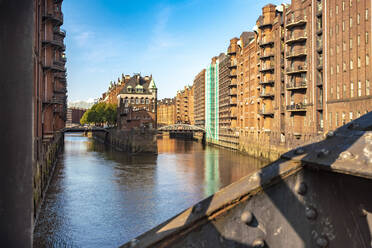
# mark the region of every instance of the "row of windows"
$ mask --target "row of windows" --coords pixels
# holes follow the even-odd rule
[[[362,64],[361,59],[362,58],[358,57],[357,62],[357,68],[361,68]],[[354,65],[353,60],[350,60],[349,66],[350,68],[350,70],[352,70],[354,69]],[[370,62],[369,55],[366,55],[366,66],[368,66]],[[347,66],[346,62],[343,62],[343,71],[346,72],[347,70]],[[338,63],[336,66],[336,73],[339,73],[340,71],[340,67]],[[330,72],[332,76],[334,74],[334,70],[332,65],[330,68]]]
[[[354,118],[358,118],[362,116],[360,115],[367,114],[369,110],[365,110],[364,113],[360,111],[355,112],[351,111],[347,114],[346,112],[336,112],[333,117],[333,113],[331,112],[329,112],[329,117],[328,122],[330,130],[331,128],[332,130],[333,126],[334,123],[336,128],[340,126],[344,125],[348,122],[352,121]]]
[[[352,28],[353,26],[353,17],[350,17],[349,20],[349,27]],[[344,19],[342,22],[342,31],[344,32],[346,28],[346,24]],[[360,23],[360,15],[358,12],[357,17],[357,25],[361,24]],[[336,32],[337,35],[339,31],[339,24],[336,24],[335,28]],[[368,8],[366,11],[366,21],[368,21]],[[334,29],[330,28],[330,36],[334,35],[333,34],[333,30]],[[318,23],[318,27],[320,25],[321,27],[321,23]]]
[[[146,98],[147,99],[141,98],[133,98],[129,99],[122,99],[121,101],[125,104],[131,103],[132,104],[136,103],[137,104],[141,104],[139,103],[144,104],[144,103],[148,104],[150,103],[150,99]],[[154,100],[151,101],[154,102]]]
[[[369,40],[369,34],[367,31],[365,34],[365,44],[368,44]],[[349,38],[349,49],[351,50],[353,47],[353,38]],[[360,46],[361,42],[361,38],[360,34],[358,34],[357,39],[357,43],[358,47]],[[346,51],[347,47],[345,40],[344,42],[343,40],[342,45],[343,51]],[[338,43],[336,46],[336,53],[338,54],[340,50],[340,47]],[[333,54],[333,48],[330,48],[331,57]]]
[[[357,84],[354,88],[354,82],[351,82],[350,85],[350,94],[347,94],[347,89],[346,84],[343,84],[342,87],[342,92],[343,98],[347,98],[350,97],[352,98],[358,96],[356,97],[360,97],[363,95],[362,82],[360,81],[359,80]],[[366,80],[365,85],[365,96],[370,96],[371,94],[371,90],[370,81],[368,80]],[[336,88],[336,99],[340,99],[341,97],[340,93],[341,89],[339,88],[341,88],[337,83]],[[330,97],[333,98],[334,92],[334,90],[332,86],[330,89]],[[355,89],[356,87],[356,91],[355,93]]]
[[[336,4],[335,11],[336,17],[339,13],[339,6],[337,5]],[[344,0],[342,3],[342,11],[345,11],[345,8],[346,4]],[[368,19],[368,9],[366,9],[365,12],[365,17],[367,21]],[[353,3],[352,5],[353,1],[354,0],[349,0],[349,5],[351,9],[353,5]],[[330,13],[331,18],[333,16],[333,12],[331,8]],[[359,2],[360,2],[360,0],[356,0]],[[364,1],[366,0],[362,0]]]

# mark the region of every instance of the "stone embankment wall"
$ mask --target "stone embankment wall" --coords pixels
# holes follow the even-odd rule
[[[317,135],[305,137],[305,139],[299,139],[295,136],[291,137],[287,137],[285,140],[273,135],[269,134],[262,134],[258,135],[253,133],[252,135],[244,136],[239,138],[239,143],[238,150],[251,156],[258,158],[263,158],[272,161],[279,159],[281,155],[291,150],[303,145],[308,144],[322,140],[325,137],[322,135]]]
[[[222,140],[218,140],[207,139],[206,143],[210,145],[214,145],[239,151],[253,157],[261,159],[262,158],[270,161],[274,161],[280,158],[281,155],[291,150],[303,145],[308,144],[319,141],[325,137],[322,135],[316,135],[307,137],[305,140],[294,137],[287,138],[286,140],[281,140],[280,137],[275,137],[269,134],[261,134],[259,135],[254,134],[250,135],[237,137],[231,137],[230,140],[225,138]]]
[[[55,166],[59,156],[62,152],[64,145],[64,132],[57,132],[51,140],[47,143],[43,143],[40,150],[38,150],[35,154],[33,166],[33,192],[34,220],[36,220],[37,216],[50,181],[52,177]]]
[[[93,132],[92,137],[97,140],[103,143],[111,146],[117,150],[132,153],[150,153],[157,154],[157,142],[156,137],[157,133],[156,130],[136,130],[126,131],[111,129],[106,132]]]

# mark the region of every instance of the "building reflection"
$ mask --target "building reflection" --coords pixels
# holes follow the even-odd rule
[[[205,167],[204,174],[205,185],[204,192],[205,196],[208,196],[213,194],[220,189],[220,178],[219,157],[219,152],[217,149],[213,149],[213,152],[206,152],[204,158]]]

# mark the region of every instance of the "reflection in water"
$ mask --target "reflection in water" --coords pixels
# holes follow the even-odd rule
[[[229,150],[207,146],[203,146],[199,143],[165,138],[158,140],[158,155],[131,155],[113,150],[99,143],[77,134],[65,136],[65,150],[63,156],[60,160],[43,205],[38,222],[35,228],[34,239],[35,247],[114,247],[124,243],[166,220],[227,185],[263,166],[265,162],[254,159]]]
[[[219,175],[219,167],[218,154],[218,150],[216,150],[212,153],[208,153],[206,152],[204,158],[205,156],[205,182],[206,186],[204,192],[205,196],[211,195],[215,192],[220,188],[219,181],[220,176]]]

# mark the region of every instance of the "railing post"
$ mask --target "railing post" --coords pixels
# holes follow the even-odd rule
[[[1,113],[0,132],[0,154],[1,158],[0,169],[0,243],[2,247],[32,247],[32,159],[33,143],[32,139],[33,121],[33,47],[34,25],[34,1],[24,0],[6,0],[0,2],[0,73],[1,77],[0,92]]]

